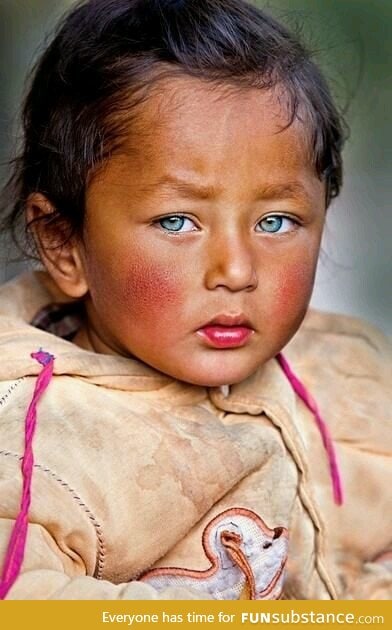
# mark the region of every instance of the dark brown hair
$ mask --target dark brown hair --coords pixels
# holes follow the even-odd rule
[[[17,243],[22,244],[25,203],[31,192],[42,192],[57,210],[50,220],[60,221],[69,228],[69,234],[78,233],[83,227],[86,186],[90,175],[116,148],[136,111],[134,106],[148,96],[149,88],[168,71],[193,76],[217,83],[264,89],[281,86],[288,98],[291,122],[296,118],[304,119],[309,135],[312,161],[320,179],[326,180],[328,204],[339,192],[342,180],[342,148],[345,137],[343,121],[334,103],[325,80],[310,54],[295,36],[269,15],[243,0],[87,0],[77,5],[61,22],[52,41],[34,68],[23,110],[24,141],[19,157],[13,161],[13,170],[3,196],[3,228],[11,231]]]

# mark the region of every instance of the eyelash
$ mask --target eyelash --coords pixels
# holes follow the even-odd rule
[[[153,222],[157,227],[161,229],[165,232],[169,234],[178,234],[189,233],[195,231],[195,229],[185,230],[171,230],[164,227],[161,223],[166,220],[173,219],[178,219],[186,221],[186,220],[191,221],[196,228],[194,221],[188,217],[184,215],[180,214],[174,214],[162,217],[158,219]],[[258,221],[257,226],[264,221],[268,219],[277,218],[283,221],[288,220],[297,226],[299,226],[300,222],[292,217],[285,215],[275,214],[271,214]],[[284,234],[288,232],[294,230],[289,230],[284,232],[276,231],[276,232],[265,230],[254,230],[260,233],[267,234]],[[279,227],[281,227],[281,223]]]
[[[191,221],[194,225],[196,228],[194,221],[188,217],[184,215],[179,214],[175,214],[171,215],[167,215],[158,219],[154,221],[154,225],[161,228],[164,232],[171,234],[185,233],[183,231],[177,230],[171,230],[164,228],[161,224],[163,221],[171,219],[181,219]],[[189,230],[185,230],[186,233],[196,231],[193,229]]]

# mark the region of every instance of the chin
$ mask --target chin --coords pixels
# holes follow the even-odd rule
[[[241,382],[247,379],[250,375],[254,373],[259,366],[250,367],[241,369],[237,366],[230,369],[226,368],[226,369],[203,370],[198,369],[193,372],[188,369],[182,376],[177,376],[180,380],[195,385],[205,387],[219,387],[223,385],[233,385]]]

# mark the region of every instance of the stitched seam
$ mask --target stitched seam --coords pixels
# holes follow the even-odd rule
[[[101,525],[100,524],[92,512],[71,486],[55,473],[51,470],[35,462],[34,467],[48,474],[59,483],[64,488],[68,491],[76,502],[83,510],[95,528],[98,544],[98,548],[96,566],[93,577],[101,580],[105,561],[105,547],[103,534]],[[9,451],[0,451],[0,455],[9,456],[22,461],[23,457]]]
[[[298,450],[290,435],[286,422],[281,423],[276,421],[276,416],[265,404],[253,403],[245,399],[238,398],[232,405],[235,409],[235,402],[242,404],[246,403],[249,409],[253,409],[260,414],[260,407],[263,406],[265,412],[270,418],[275,426],[281,430],[284,441],[287,447],[293,456],[297,466],[301,472],[299,488],[298,489],[302,502],[310,517],[314,525],[316,534],[316,548],[320,555],[316,560],[316,564],[319,574],[333,599],[337,599],[337,592],[335,587],[323,560],[320,556],[324,556],[324,546],[323,542],[324,529],[322,521],[315,505],[304,486],[304,481],[306,481],[308,476],[307,466],[301,454]],[[286,417],[286,413],[282,406],[275,404],[283,417]]]
[[[1,407],[5,406],[11,395],[15,389],[19,386],[21,382],[25,380],[25,377],[20,377],[22,378],[17,379],[9,388],[6,392],[0,399],[0,407]]]
[[[291,452],[301,473],[300,482],[298,490],[303,504],[309,515],[314,525],[316,534],[316,548],[319,554],[316,560],[316,564],[319,574],[333,599],[337,599],[337,593],[335,587],[324,562],[325,551],[324,546],[324,541],[325,529],[321,518],[317,508],[312,498],[308,493],[307,489],[304,482],[308,482],[308,470],[302,454],[298,450],[290,436],[287,428],[286,423],[282,423],[281,430],[283,429],[285,443]],[[265,411],[273,421],[275,416],[265,407]]]

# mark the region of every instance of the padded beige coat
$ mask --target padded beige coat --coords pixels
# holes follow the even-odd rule
[[[8,595],[9,599],[86,599],[233,598],[226,593],[237,592],[239,597],[250,596],[243,583],[261,580],[256,571],[249,577],[251,558],[266,558],[257,552],[258,535],[279,540],[281,554],[288,536],[288,558],[279,582],[283,584],[283,593],[269,586],[264,596],[294,599],[389,599],[392,595],[392,495],[391,344],[383,334],[358,319],[310,310],[297,334],[283,352],[316,400],[333,436],[343,482],[345,501],[343,506],[334,505],[327,456],[313,416],[296,394],[274,358],[244,382],[225,391],[183,384],[135,360],[95,354],[28,324],[46,303],[64,301],[43,272],[28,273],[0,288],[0,568],[3,562],[12,526],[18,512],[21,493],[20,457],[23,453],[24,419],[40,367],[29,354],[41,347],[55,355],[55,375],[38,406],[38,422],[34,445],[35,462],[27,543],[22,572]],[[229,554],[218,561],[205,532],[211,522],[220,524],[225,517],[224,527],[244,528],[250,535],[242,565],[231,545],[242,538],[231,531],[228,544]],[[257,571],[273,570],[267,560]],[[229,581],[235,591],[224,591]],[[264,544],[262,554],[273,543]]]

